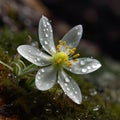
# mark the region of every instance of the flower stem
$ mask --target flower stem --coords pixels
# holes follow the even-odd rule
[[[0,64],[4,65],[5,66],[11,70],[12,72],[13,70],[13,68],[2,61],[0,59]]]
[[[37,71],[38,69],[38,67],[36,65],[32,64],[28,66],[23,69],[18,76],[22,76],[31,72]]]

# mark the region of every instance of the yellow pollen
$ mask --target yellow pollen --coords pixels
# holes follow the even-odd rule
[[[73,51],[76,51],[76,48],[72,48]]]
[[[59,40],[59,43],[62,43],[62,40]]]
[[[71,48],[69,46],[65,46],[66,50],[67,49]]]
[[[58,52],[54,55],[53,56],[51,63],[52,61],[52,63],[55,67],[56,68],[58,69],[64,66],[65,64],[66,66],[66,62],[67,64],[69,57],[68,59],[68,55],[64,52]]]
[[[60,49],[60,45],[56,45],[58,46],[56,47],[58,52]]]
[[[72,50],[69,50],[70,55],[72,55],[76,52],[75,51],[71,49]]]
[[[66,45],[66,41],[62,41],[64,42],[61,44]]]
[[[74,59],[75,62],[78,62],[78,59]]]
[[[74,58],[78,58],[80,56],[79,52],[78,54],[76,54],[72,57]]]
[[[67,64],[68,67],[72,65],[72,62],[70,61],[68,61]]]

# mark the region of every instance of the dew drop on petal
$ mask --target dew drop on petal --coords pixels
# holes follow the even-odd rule
[[[40,61],[40,58],[37,58],[37,61]]]
[[[82,70],[83,74],[84,73],[88,70],[84,68]]]
[[[38,76],[37,79],[40,79],[40,76]]]
[[[87,66],[87,69],[90,70],[92,68],[89,66]]]
[[[37,62],[36,58],[34,61],[35,62]]]
[[[70,88],[67,88],[68,91],[70,91]]]
[[[81,35],[81,32],[78,32],[77,35]]]
[[[48,21],[47,23],[48,27],[50,24]]]
[[[43,69],[41,69],[41,72],[45,72],[45,70]]]
[[[48,34],[45,34],[45,37],[48,37]]]
[[[81,65],[85,65],[85,62],[84,61],[80,61],[80,63]]]
[[[49,44],[47,43],[49,42],[45,41],[45,45]]]
[[[76,94],[79,92],[75,91],[75,95]]]
[[[70,82],[69,78],[66,77],[65,80],[66,82]]]
[[[65,86],[68,86],[67,82],[66,84],[65,82]]]

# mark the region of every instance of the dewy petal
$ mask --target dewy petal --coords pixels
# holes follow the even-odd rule
[[[38,29],[39,35],[39,39],[42,46],[49,54],[53,54],[57,52],[56,51],[53,39],[53,34],[51,25],[48,19],[44,16],[42,16],[41,20],[40,18],[39,27],[39,31]]]
[[[40,69],[37,73],[35,80],[35,83],[36,87],[40,90],[44,90],[42,91],[46,90],[51,89],[49,88],[53,87],[54,83],[55,85],[57,72],[58,71],[54,70],[55,69],[51,66],[47,67],[45,67]]]
[[[95,59],[91,58],[80,58],[79,57],[78,62],[76,62],[72,60],[72,62],[73,64],[69,67],[64,68],[76,74],[85,74],[90,73],[96,70],[101,67],[101,65],[99,61]]]
[[[62,88],[63,90],[69,98],[71,98],[75,103],[80,104],[82,101],[82,97],[81,92],[78,85],[77,84],[72,78],[63,71],[59,71],[58,76],[58,82]]]
[[[21,55],[29,61],[34,64],[39,66],[43,66],[51,64],[50,62],[51,58],[52,57],[44,53],[38,49],[32,46],[28,45],[22,45],[17,48],[17,49],[20,55]]]
[[[74,27],[69,31],[68,31],[62,39],[64,41],[66,41],[67,45],[71,47],[72,48],[77,47],[78,43],[79,43],[82,36],[82,34],[83,30],[82,25],[78,25]]]

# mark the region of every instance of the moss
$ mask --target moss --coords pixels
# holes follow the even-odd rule
[[[11,55],[15,55],[17,53],[16,48],[21,44],[30,44],[28,43],[33,41],[29,41],[29,37],[27,36],[31,35],[30,32],[26,31],[27,30],[21,31],[12,31],[6,28],[4,28],[4,29],[0,31],[0,47],[1,47],[7,52]],[[33,36],[32,34],[32,38],[35,39],[37,39],[34,34]]]
[[[41,91],[36,90],[35,86],[34,85],[34,74],[27,75],[22,77],[18,77],[13,74],[9,69],[2,65],[0,65],[0,97],[4,98],[4,106],[0,106],[0,111],[2,115],[7,116],[12,116],[16,115],[20,117],[21,120],[43,120],[41,119],[48,120],[80,120],[78,119],[85,120],[119,120],[120,118],[119,113],[120,115],[120,106],[119,104],[105,98],[106,94],[103,92],[104,93],[99,92],[97,87],[91,82],[89,82],[83,75],[83,77],[69,73],[76,81],[81,89],[82,94],[83,96],[83,100],[81,105],[78,105],[72,102],[64,93],[58,84],[56,84],[53,88],[48,91],[43,92]],[[16,54],[16,49],[19,44],[23,44],[27,43],[26,39],[27,39],[28,32],[12,32],[5,29],[4,32],[1,32],[0,39],[0,44],[2,48],[0,48],[0,60],[1,60],[9,64],[12,60],[12,56]],[[9,51],[9,55],[5,52],[4,51],[4,50]]]

